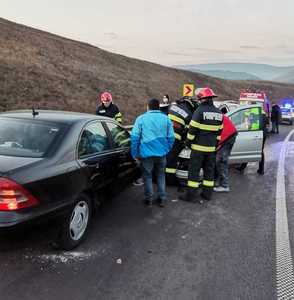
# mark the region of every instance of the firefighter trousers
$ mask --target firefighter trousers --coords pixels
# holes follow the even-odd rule
[[[214,183],[215,168],[216,160],[216,152],[203,152],[192,150],[191,155],[188,174],[188,181],[187,185],[189,189],[193,189],[195,192],[199,188],[202,183],[202,194],[205,199],[209,200],[211,197],[213,191]],[[200,176],[200,170],[203,169],[203,179],[201,183]]]
[[[181,151],[183,150],[184,146],[183,142],[179,141],[180,140],[175,140],[173,147],[167,156],[166,175],[166,180],[167,184],[177,184],[176,176],[175,176],[177,168],[178,161],[178,157]]]

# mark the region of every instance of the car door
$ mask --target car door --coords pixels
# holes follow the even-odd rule
[[[262,112],[261,107],[255,106],[257,107],[251,107],[241,108],[235,111],[228,115],[235,125],[238,131],[238,135],[231,153],[230,159],[230,163],[256,162],[261,160],[262,150],[263,137],[262,122]],[[252,108],[258,110],[258,115],[254,115],[255,120],[253,119]],[[259,127],[253,126],[253,122],[259,122]]]
[[[86,125],[82,131],[81,134],[78,146],[78,161],[81,165],[82,169],[87,175],[88,185],[93,191],[97,191],[101,188],[109,184],[114,180],[115,176],[113,172],[116,167],[116,157],[111,148],[111,141],[104,127],[100,121],[95,121]]]
[[[117,174],[118,180],[129,176],[131,173],[136,172],[137,166],[131,155],[130,148],[130,135],[128,131],[124,128],[120,126],[116,123],[109,121],[105,122],[106,130],[109,131],[112,141],[113,152],[114,152],[117,158]]]

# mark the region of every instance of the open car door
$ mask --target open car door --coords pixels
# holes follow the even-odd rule
[[[232,120],[236,127],[238,131],[238,135],[230,156],[230,163],[232,164],[236,163],[236,164],[248,162],[257,162],[261,160],[262,154],[263,135],[262,124],[262,108],[259,106],[250,106],[242,107],[230,113],[228,113],[228,117]]]

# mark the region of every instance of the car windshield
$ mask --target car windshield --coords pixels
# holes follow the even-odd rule
[[[290,113],[290,109],[286,108],[282,108],[281,111],[283,113]]]
[[[60,128],[54,124],[51,125],[38,122],[33,122],[26,120],[22,120],[0,119],[0,155],[8,156],[25,157],[39,158],[43,157],[59,133]]]

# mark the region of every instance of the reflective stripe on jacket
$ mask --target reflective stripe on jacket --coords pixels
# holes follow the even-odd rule
[[[169,109],[169,113],[168,116],[173,123],[173,126],[175,134],[175,138],[180,141],[185,140],[188,126],[190,121],[192,117],[192,113],[191,108],[190,108],[188,103],[182,102],[178,102],[176,103],[171,105]]]
[[[196,151],[207,152],[215,152],[218,139],[222,131],[223,127],[223,115],[220,110],[216,108],[213,104],[212,100],[208,100],[200,105],[194,113],[191,121],[189,127],[187,138],[191,145],[191,149]]]

